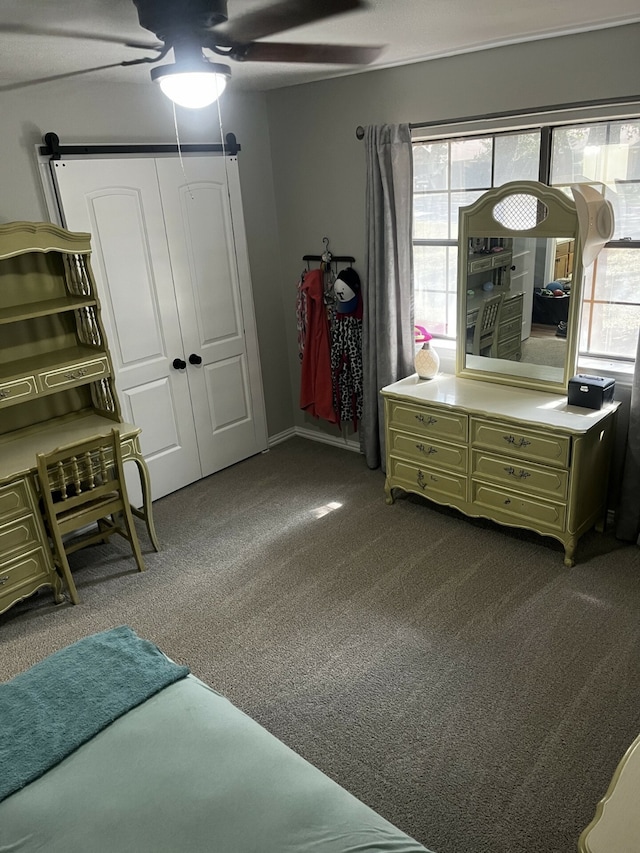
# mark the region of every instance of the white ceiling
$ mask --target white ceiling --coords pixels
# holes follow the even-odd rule
[[[375,0],[369,0],[365,8],[334,17],[272,37],[267,41],[310,42],[387,46],[375,64],[363,68],[298,64],[231,62],[232,78],[230,90],[265,90],[384,67],[399,65],[498,45],[591,30],[640,21],[639,0],[538,0],[527,2],[515,0]],[[0,33],[0,91],[8,85],[143,56],[143,51],[95,41]],[[10,23],[115,36],[153,43],[156,37],[140,27],[132,0],[0,0],[0,25]],[[148,82],[150,65],[97,71],[85,79],[133,82]],[[255,8],[270,5],[270,0],[228,0],[229,19]],[[37,84],[42,91],[58,91],[65,81]]]

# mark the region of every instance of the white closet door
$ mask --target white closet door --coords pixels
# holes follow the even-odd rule
[[[159,183],[184,345],[185,359],[202,360],[200,364],[188,364],[187,371],[203,476],[207,475],[265,449],[267,445],[266,425],[259,358],[236,158],[187,157],[182,164],[177,158],[157,159]]]
[[[154,158],[144,159],[92,159],[57,162],[54,170],[66,225],[70,230],[90,232],[92,239],[92,265],[98,286],[107,336],[116,374],[115,381],[125,420],[142,427],[141,448],[150,469],[153,499],[160,497],[202,477],[186,370],[173,370],[172,363],[176,357],[183,358],[183,346]],[[134,476],[131,480],[132,500],[137,501],[137,487]]]

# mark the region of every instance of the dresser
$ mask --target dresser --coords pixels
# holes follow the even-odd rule
[[[469,516],[483,517],[505,525],[528,529],[559,540],[565,548],[564,565],[573,567],[578,539],[594,525],[601,529],[606,518],[608,477],[613,443],[617,402],[600,411],[569,406],[565,395],[513,387],[442,374],[431,380],[420,380],[415,374],[382,389],[385,415],[386,467],[385,490],[388,504],[393,502],[397,490],[418,494],[431,501],[454,507]]]
[[[139,444],[140,428],[122,421],[119,403],[112,381],[113,372],[90,262],[90,235],[70,232],[47,222],[14,222],[0,226],[0,613],[43,587],[51,587],[57,601],[61,600],[61,583],[54,566],[40,508],[36,471],[36,454],[98,434],[109,432],[115,424],[120,432],[124,458],[136,462],[142,485],[143,506],[134,512],[145,521],[154,548],[158,547],[151,511],[149,475]]]

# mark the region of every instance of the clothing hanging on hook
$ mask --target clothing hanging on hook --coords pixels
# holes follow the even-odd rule
[[[331,362],[333,393],[333,406],[341,427],[351,422],[353,430],[357,430],[362,418],[363,404],[362,324],[363,307],[360,278],[354,268],[350,267],[343,270],[338,274],[334,286],[336,297],[333,308],[334,313],[331,324]]]
[[[338,421],[333,402],[333,389],[330,352],[330,341],[329,320],[324,298],[324,272],[320,269],[314,269],[307,274],[300,286],[304,307],[304,316],[301,320],[301,325],[304,331],[301,349],[301,362],[300,408],[317,418],[321,418],[335,425]]]

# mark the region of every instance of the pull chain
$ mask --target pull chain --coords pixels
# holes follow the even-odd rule
[[[194,199],[190,184],[187,178],[183,160],[178,127],[176,110],[176,106],[175,102],[172,102],[173,110],[174,124],[178,154],[183,176],[192,200]]]

